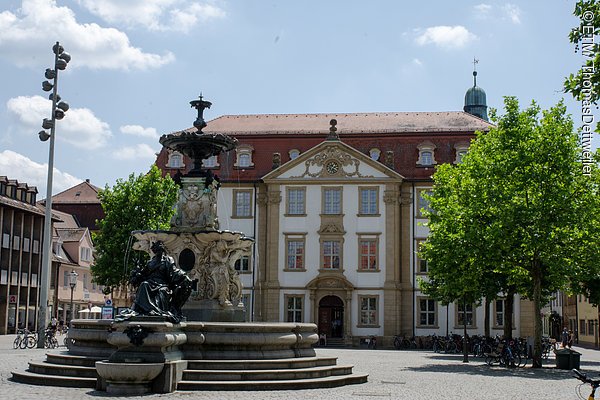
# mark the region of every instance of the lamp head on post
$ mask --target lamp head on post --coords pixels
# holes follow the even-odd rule
[[[73,269],[69,274],[69,283],[71,290],[74,290],[77,284],[77,279],[78,275]]]

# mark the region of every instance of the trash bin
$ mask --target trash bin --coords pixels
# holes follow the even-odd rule
[[[560,369],[570,370],[574,368],[579,370],[580,366],[580,359],[581,353],[570,349],[559,349],[555,350],[556,360],[556,368]]]

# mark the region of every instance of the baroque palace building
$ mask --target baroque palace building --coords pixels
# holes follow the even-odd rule
[[[419,259],[417,249],[429,232],[421,212],[428,206],[422,194],[431,190],[434,167],[441,163],[459,163],[476,131],[489,131],[485,92],[474,83],[465,96],[465,111],[437,112],[389,112],[371,113],[224,115],[210,121],[203,132],[224,134],[237,138],[239,145],[235,150],[204,160],[204,165],[222,179],[218,202],[220,229],[240,231],[256,240],[252,257],[238,261],[236,267],[242,280],[249,321],[313,322],[333,342],[357,346],[373,335],[384,345],[389,345],[395,335],[419,336],[462,332],[462,315],[454,305],[443,306],[419,292],[418,280],[427,276],[427,262]],[[155,163],[163,172],[174,176],[189,169],[192,162],[181,154],[162,148]],[[490,305],[492,334],[502,334],[505,303],[501,296]],[[466,311],[470,334],[483,333],[483,308],[469,305]],[[521,310],[532,308],[517,298],[515,302],[515,335],[526,335],[531,328]]]

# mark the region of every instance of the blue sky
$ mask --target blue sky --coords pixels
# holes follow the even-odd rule
[[[514,95],[526,106],[533,98],[545,109],[564,98],[577,126],[581,114],[580,105],[561,92],[564,77],[582,65],[583,58],[568,41],[567,34],[578,22],[572,13],[576,0],[490,1],[429,1],[425,2],[332,0],[283,1],[230,0],[2,0],[0,10],[0,174],[38,187],[42,199],[45,195],[49,143],[37,139],[42,119],[50,116],[51,105],[41,87],[45,69],[53,65],[52,45],[58,40],[73,57],[67,69],[59,75],[59,93],[71,108],[57,126],[53,193],[57,193],[88,178],[97,186],[113,185],[117,179],[148,170],[160,148],[158,136],[192,126],[196,114],[187,103],[201,93],[214,104],[204,115],[207,120],[226,114],[406,111],[462,111],[465,91],[472,85],[472,58],[478,58],[478,83],[487,93],[488,106],[502,108],[502,96]],[[596,134],[594,148],[600,140]]]

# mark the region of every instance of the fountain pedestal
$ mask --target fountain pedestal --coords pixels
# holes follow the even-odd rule
[[[187,365],[180,347],[187,342],[187,336],[184,331],[186,323],[176,324],[165,321],[163,317],[137,316],[125,321],[113,323],[111,327],[112,332],[107,336],[107,342],[116,348],[107,361],[101,361],[95,362],[99,377],[97,388],[113,394],[132,395],[152,392],[165,393],[174,391]],[[200,336],[195,339],[201,343],[204,337]]]

